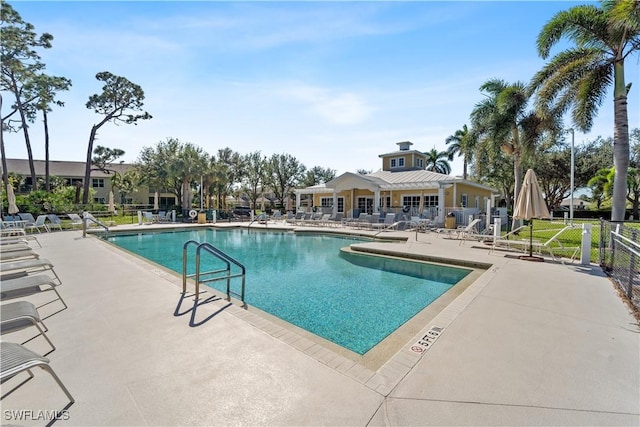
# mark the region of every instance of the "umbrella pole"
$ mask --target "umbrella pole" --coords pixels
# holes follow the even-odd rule
[[[532,239],[533,223],[533,219],[530,219],[530,225],[529,223],[530,231],[530,241],[529,256],[532,257]]]

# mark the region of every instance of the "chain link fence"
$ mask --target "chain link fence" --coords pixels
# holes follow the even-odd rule
[[[640,311],[640,245],[637,240],[640,235],[640,222],[613,222],[601,220],[600,225],[599,264],[618,286],[636,309]]]

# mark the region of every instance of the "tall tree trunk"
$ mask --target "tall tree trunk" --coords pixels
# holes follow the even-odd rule
[[[624,65],[622,60],[618,60],[614,66],[614,165],[615,169],[613,193],[612,213],[611,218],[612,221],[621,221],[625,220],[627,188],[627,171],[629,164],[629,138],[628,125],[627,102],[627,89],[625,84],[624,71]]]
[[[32,191],[37,190],[37,181],[32,151],[28,130],[28,126],[26,117],[24,113],[24,110],[20,109],[19,111],[21,119],[23,133],[25,138],[25,142],[27,150],[30,171],[32,183]]]
[[[5,193],[9,184],[8,179],[8,174],[6,158],[4,142],[3,136],[4,134],[3,125],[3,121],[1,113],[2,109],[2,102],[3,98],[0,94],[0,150],[2,165],[2,181]]]
[[[468,172],[468,164],[467,159],[465,154],[463,161],[463,179],[466,180],[467,180]]]
[[[91,129],[90,136],[88,144],[87,155],[85,169],[85,175],[83,185],[82,204],[88,204],[91,171],[92,161],[92,155],[93,145],[96,135],[97,131],[99,127],[97,125],[93,125]]]
[[[49,139],[48,124],[48,120],[46,108],[43,111],[44,134],[45,138],[45,188],[47,192],[51,191],[50,181],[49,156]]]

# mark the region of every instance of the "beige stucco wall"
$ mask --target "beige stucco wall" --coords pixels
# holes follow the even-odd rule
[[[449,187],[444,190],[444,206],[448,208],[453,207],[460,207],[463,193],[467,195],[468,205],[465,207],[476,207],[476,195],[478,198],[478,207],[481,211],[485,207],[484,202],[485,198],[491,199],[491,191],[482,189],[468,184],[455,184],[455,190],[453,186]],[[381,198],[391,195],[391,207],[401,207],[405,196],[438,195],[438,190],[430,188],[428,189],[420,189],[385,191],[380,191]],[[352,209],[352,190],[339,192],[338,197],[344,197],[344,208],[346,213]],[[373,198],[375,194],[371,191],[362,189],[353,189],[353,204],[356,205],[358,197],[368,197]],[[331,198],[333,193],[329,193],[313,194],[313,202],[314,206],[319,206],[321,198]]]

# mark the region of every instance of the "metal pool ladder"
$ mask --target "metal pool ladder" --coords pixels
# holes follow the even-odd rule
[[[243,307],[246,307],[245,298],[245,275],[246,271],[245,266],[219,249],[208,243],[203,243],[193,240],[189,240],[183,244],[183,271],[182,275],[183,287],[183,294],[186,293],[187,278],[194,278],[195,282],[195,296],[196,302],[199,298],[199,289],[200,283],[208,283],[217,281],[226,280],[226,288],[227,298],[230,302],[231,294],[242,302]],[[225,267],[209,271],[200,272],[201,262],[201,254],[203,251],[218,259],[224,263]],[[187,275],[188,247],[196,244],[195,274]],[[231,279],[241,277],[241,290],[240,294],[232,291],[230,286]],[[232,274],[231,269],[232,265],[239,268],[241,272]]]

